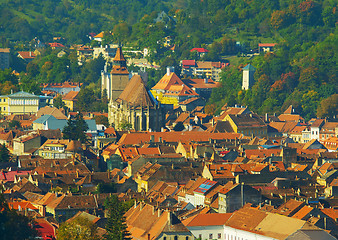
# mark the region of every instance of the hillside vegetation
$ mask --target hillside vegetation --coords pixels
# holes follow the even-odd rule
[[[81,43],[89,43],[88,34],[92,32],[112,31],[114,35],[105,39],[103,43],[120,42],[127,46],[141,49],[146,46],[152,51],[148,60],[160,64],[163,70],[167,65],[179,66],[179,60],[199,58],[189,50],[194,47],[206,47],[210,52],[201,60],[230,61],[230,66],[223,71],[221,88],[214,91],[208,103],[218,109],[226,103],[246,105],[258,113],[279,113],[292,103],[306,119],[317,116],[328,117],[337,114],[337,106],[333,104],[337,93],[337,54],[338,50],[337,29],[337,1],[333,0],[304,1],[298,0],[196,0],[141,1],[131,0],[126,1],[88,0],[39,1],[35,0],[0,0],[0,46],[8,46],[16,41],[26,44],[21,45],[15,44],[16,48],[29,49],[29,41],[36,37],[45,42],[51,42],[53,36],[64,37],[66,44]],[[53,82],[53,74],[58,76],[56,82],[74,78],[79,81],[84,77],[88,84],[98,78],[86,74],[75,66],[60,73],[62,63],[54,64],[60,69],[42,69],[46,62],[52,62],[53,58],[46,56],[36,59],[37,71],[31,76],[42,81],[48,79]],[[248,91],[241,91],[241,68],[250,62],[257,70],[255,74],[256,84]],[[277,50],[273,53],[262,54],[251,58],[244,57],[262,43],[270,42],[277,43]],[[175,49],[175,53],[162,45],[165,36],[171,36]],[[150,72],[151,86],[163,73]],[[63,62],[68,66],[73,62],[71,53]],[[155,21],[163,10],[167,15],[160,21]],[[98,44],[91,41],[92,45]],[[40,74],[46,74],[47,78]]]

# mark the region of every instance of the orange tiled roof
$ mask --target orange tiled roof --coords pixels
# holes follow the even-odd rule
[[[128,145],[138,144],[142,143],[149,142],[152,135],[154,136],[154,141],[159,143],[160,138],[167,142],[176,142],[179,140],[182,142],[189,142],[193,141],[198,142],[207,142],[211,139],[217,140],[234,139],[232,140],[241,138],[241,134],[235,133],[219,133],[197,132],[133,132],[129,133],[125,133],[121,138],[118,143],[120,146],[121,144]]]
[[[184,84],[180,78],[174,73],[170,73],[169,75],[167,74],[164,75],[161,79],[152,89],[155,90],[170,90],[168,89],[172,86],[170,85],[182,85]]]
[[[29,51],[18,51],[18,54],[21,58],[26,59],[33,59],[37,56],[33,53],[35,52]]]
[[[304,121],[304,120],[300,115],[296,114],[282,114],[278,116],[278,119],[281,121],[289,122],[287,121],[295,122]]]
[[[63,100],[67,100],[72,101],[76,100],[79,93],[78,91],[71,91],[69,92],[63,96],[62,97]]]
[[[147,107],[145,106],[154,107],[155,105],[142,79],[140,75],[134,75],[130,80],[125,88],[118,98],[117,97],[116,102],[122,103],[124,101],[128,103],[129,105],[134,106],[140,106]]]
[[[206,80],[204,79],[187,79],[182,81],[191,88],[205,88],[203,89],[210,88],[215,88],[220,87],[220,83],[218,82],[213,81],[212,79],[208,79],[206,83]]]
[[[210,213],[206,214],[199,214],[193,218],[194,219],[185,226],[191,227],[204,226],[223,226],[228,220],[232,215],[232,213]]]

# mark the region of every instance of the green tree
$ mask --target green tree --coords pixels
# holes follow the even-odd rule
[[[1,239],[6,240],[33,239],[37,236],[37,232],[34,228],[33,222],[27,217],[19,214],[14,210],[9,209],[8,205],[4,198],[2,194],[0,194],[0,233]]]
[[[121,124],[120,122],[119,128],[123,130],[127,130],[132,128],[132,124],[130,123],[126,120],[122,120]]]
[[[53,106],[59,109],[63,108],[65,105],[65,104],[62,99],[62,95],[58,95],[58,96],[54,98],[53,102]]]
[[[95,102],[95,96],[93,90],[87,87],[86,88],[82,88],[79,93],[78,96],[77,106],[76,106],[79,111],[90,111],[94,102]]]
[[[112,182],[113,183],[99,183],[97,186],[97,192],[100,193],[116,193],[117,189],[116,188],[116,184]]]
[[[318,106],[317,111],[317,117],[321,118],[326,117],[334,117],[338,115],[338,94],[334,94],[329,97],[325,99],[322,100]]]
[[[94,118],[96,122],[96,124],[102,124],[106,127],[109,127],[109,124],[108,117],[107,117],[103,115],[98,115],[94,117]]]
[[[85,143],[87,139],[86,133],[84,133],[88,130],[88,126],[87,124],[83,118],[83,116],[81,112],[79,112],[75,117],[75,119],[74,120],[70,119],[68,119],[67,124],[64,128],[63,131],[63,138],[66,139],[79,141],[83,143]]]
[[[21,128],[21,123],[17,120],[13,120],[9,122],[9,127],[12,129],[17,129]]]
[[[125,222],[125,218],[124,215],[125,211],[123,206],[116,195],[112,195],[111,197],[107,198],[104,205],[108,213],[108,215],[106,227],[107,232],[104,237],[107,240],[127,240],[131,239],[130,234],[127,230],[127,226]]]
[[[81,217],[76,217],[75,219],[69,222],[66,222],[61,225],[58,231],[57,235],[57,239],[60,240],[68,240],[72,239],[81,240],[98,240],[99,238],[98,234],[97,233],[97,226],[92,222],[85,218]]]
[[[4,144],[0,144],[0,162],[8,162],[10,160],[10,156],[9,151],[5,145]]]

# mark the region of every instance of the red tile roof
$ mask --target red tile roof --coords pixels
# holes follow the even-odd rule
[[[276,44],[277,43],[259,43],[259,47],[274,47]]]
[[[59,43],[55,42],[53,43],[48,43],[50,47],[55,48],[64,48],[65,46]]]
[[[194,60],[182,60],[182,65],[185,66],[195,66],[196,65],[196,61]]]
[[[196,51],[200,53],[206,53],[210,51],[204,48],[193,48],[189,51],[191,52]]]
[[[21,58],[26,59],[33,59],[37,56],[33,53],[35,52],[29,51],[19,51],[18,54]]]

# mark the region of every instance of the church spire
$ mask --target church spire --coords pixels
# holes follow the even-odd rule
[[[113,59],[114,65],[111,73],[114,74],[129,74],[129,73],[126,66],[126,60],[123,55],[122,51],[122,47],[120,45],[117,49],[115,56]]]

